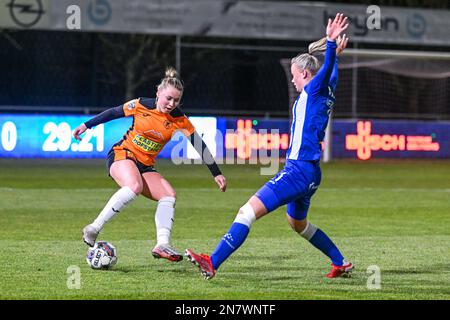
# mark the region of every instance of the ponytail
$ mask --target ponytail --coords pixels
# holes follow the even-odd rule
[[[327,38],[325,37],[308,45],[308,51],[311,56],[312,55],[316,56],[319,55],[323,55],[326,50],[327,42]],[[338,47],[341,41],[341,37],[339,37],[336,39],[336,43]]]
[[[294,57],[291,61],[291,65],[295,64],[299,69],[305,69],[309,71],[313,76],[317,73],[320,68],[321,64],[319,60],[323,60],[323,54],[325,53],[327,45],[327,38],[325,37],[308,45],[308,53],[299,54],[298,56]],[[336,41],[339,46],[340,39],[339,37]]]
[[[310,55],[317,55],[322,54],[325,52],[326,48],[326,37],[324,37],[319,40],[312,43],[308,45],[308,51]]]

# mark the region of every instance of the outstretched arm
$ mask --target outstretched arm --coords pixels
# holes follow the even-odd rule
[[[212,155],[204,141],[200,135],[195,131],[190,136],[190,141],[196,150],[200,155],[203,161],[207,166],[211,173],[214,177],[215,181],[219,187],[222,192],[225,192],[227,185],[226,178],[222,174]]]
[[[336,43],[336,40],[342,32],[348,27],[347,18],[343,16],[343,14],[338,13],[333,21],[330,18],[326,29],[327,43],[325,55],[324,62],[323,66],[311,82],[312,84],[311,86],[313,91],[317,91],[321,92],[323,89],[327,88],[331,81],[332,77],[333,70],[335,69],[337,51],[339,50]]]
[[[334,90],[336,86],[338,78],[338,57],[344,50],[347,46],[347,45],[349,38],[344,33],[343,37],[339,36],[337,40],[336,57],[335,62],[332,73],[330,79],[330,87],[331,85]]]
[[[74,130],[73,135],[76,140],[81,140],[80,135],[84,133],[86,130],[91,128],[99,124],[103,123],[119,118],[124,117],[125,115],[122,105],[117,107],[111,108],[106,110],[84,123],[80,125]]]

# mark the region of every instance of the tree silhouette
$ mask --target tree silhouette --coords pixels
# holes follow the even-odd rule
[[[166,67],[173,64],[175,54],[174,41],[173,37],[167,37],[145,34],[98,34],[97,36],[100,47],[100,61],[97,61],[101,67],[102,72],[99,76],[99,80],[103,82],[113,84],[122,83],[125,89],[124,96],[125,100],[129,100],[135,97],[138,88],[156,78],[162,78]]]

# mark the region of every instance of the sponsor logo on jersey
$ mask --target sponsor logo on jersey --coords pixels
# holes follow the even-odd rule
[[[127,104],[129,105],[127,106],[128,110],[133,110],[135,107],[136,101],[133,101]]]
[[[171,122],[167,120],[165,120],[163,124],[166,129],[168,129],[172,126],[172,122]]]
[[[140,149],[146,152],[150,152],[151,151],[157,152],[161,150],[163,146],[163,144],[155,142],[140,135],[136,135],[133,140],[132,142]]]
[[[163,140],[164,139],[162,133],[159,132],[154,130],[148,130],[144,132],[146,135],[150,137],[150,138]]]

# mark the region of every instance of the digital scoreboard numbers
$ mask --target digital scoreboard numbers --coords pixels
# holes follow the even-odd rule
[[[80,142],[73,137],[73,131],[77,126],[91,118],[88,116],[58,116],[28,115],[0,115],[0,132],[1,136],[0,145],[0,157],[20,158],[24,157],[41,158],[74,158],[85,157],[90,158],[105,157],[108,150],[115,142],[119,141],[131,124],[131,119],[122,119],[106,124],[101,124],[85,132]],[[104,132],[108,132],[107,136]]]
[[[7,121],[2,125],[1,130],[1,145],[4,150],[8,152],[12,151],[15,149],[17,142],[17,128],[14,122],[10,121]]]
[[[74,142],[72,138],[72,127],[66,122],[57,123],[53,122],[46,122],[43,128],[43,132],[47,137],[42,146],[42,151],[47,152],[59,151],[64,152],[69,150],[73,152],[92,152],[95,144],[95,151],[102,152],[104,149],[104,125],[101,124],[89,130],[88,129],[80,142]]]
[[[81,141],[76,140],[72,135],[75,128],[94,116],[68,115],[22,115],[6,114],[0,116],[0,158],[106,158],[107,153],[114,144],[120,141],[132,124],[132,117],[120,118],[94,127],[85,131],[81,136]],[[173,148],[180,150],[175,157],[188,158],[195,158],[187,140],[181,133],[176,133],[157,157],[164,158],[171,158]],[[193,117],[192,120],[201,131],[213,154],[217,154],[216,141],[216,118],[203,118]],[[223,154],[220,149],[219,155]]]

